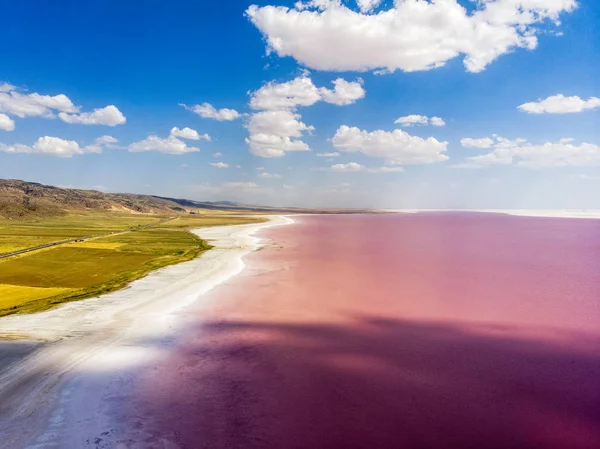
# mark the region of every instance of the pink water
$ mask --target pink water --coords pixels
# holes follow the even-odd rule
[[[174,440],[185,448],[600,448],[600,221],[515,217],[487,214],[419,214],[298,217],[296,224],[262,231],[272,244],[246,258],[248,267],[242,275],[215,290],[190,318],[190,325],[176,352],[159,369],[147,374],[136,403],[155,424],[154,433]]]

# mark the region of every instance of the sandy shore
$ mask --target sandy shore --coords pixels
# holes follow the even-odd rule
[[[261,247],[259,239],[253,236],[259,229],[294,222],[287,217],[273,217],[269,223],[200,229],[194,232],[216,247],[195,260],[161,269],[133,283],[126,289],[96,298],[70,303],[50,311],[32,315],[21,315],[0,318],[0,448],[72,448],[93,447],[100,448],[127,447],[117,443],[120,423],[115,421],[116,411],[135,383],[135,372],[142,367],[148,368],[172,345],[178,335],[186,308],[200,300],[203,294],[239,273],[245,267],[241,257]]]

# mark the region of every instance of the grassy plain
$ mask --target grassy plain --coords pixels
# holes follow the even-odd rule
[[[161,217],[150,215],[109,213],[105,212],[81,212],[50,218],[38,218],[26,220],[0,220],[0,254],[72,238],[88,236],[146,225],[159,221]]]
[[[220,214],[200,215],[186,216],[152,227],[29,253],[0,260],[0,316],[16,313],[27,313],[41,311],[65,302],[98,295],[119,289],[159,268],[192,259],[211,248],[206,242],[189,232],[190,229],[212,226],[253,223],[265,220],[259,217]],[[93,235],[125,229],[132,229],[159,221],[162,217],[154,215],[138,215],[94,212],[73,214],[66,216],[27,222],[7,221],[0,222],[0,245],[5,242],[4,248],[11,248],[7,251],[0,246],[0,252],[6,252],[73,237]]]

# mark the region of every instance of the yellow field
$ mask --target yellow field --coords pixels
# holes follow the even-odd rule
[[[133,228],[157,222],[163,217],[159,216],[137,215],[118,213],[96,212],[78,212],[64,216],[23,221],[11,220],[0,221],[0,254],[7,253],[58,241],[79,237],[83,237]]]
[[[189,229],[215,226],[230,225],[245,224],[255,222],[262,222],[266,220],[261,217],[253,217],[248,215],[240,216],[234,216],[227,214],[219,215],[198,215],[184,216],[160,225],[159,227],[168,228],[180,228]]]
[[[0,284],[0,309],[9,309],[27,302],[68,293],[72,289],[62,288],[42,288],[12,285]]]
[[[118,213],[80,213],[56,218],[24,222],[0,221],[0,252],[6,252],[70,238],[81,236],[96,235],[126,229],[130,231],[87,241],[67,244],[0,260],[0,316],[14,313],[42,311],[61,303],[98,295],[122,288],[133,280],[141,278],[155,269],[193,259],[211,246],[187,230],[201,227],[259,222],[262,218],[249,216],[245,217],[222,215],[196,215],[184,216],[155,227],[139,229],[140,226],[158,222],[162,217],[154,215],[126,215]]]
[[[111,243],[103,241],[93,240],[88,241],[75,243],[69,245],[70,247],[81,248],[105,249],[112,249],[112,250],[120,248],[125,245],[121,243]]]

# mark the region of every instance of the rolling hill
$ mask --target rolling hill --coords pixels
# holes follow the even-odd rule
[[[329,209],[311,210],[291,207],[279,208],[243,205],[227,201],[211,202],[146,195],[125,193],[109,193],[92,190],[86,190],[63,188],[18,180],[0,180],[0,219],[22,219],[44,217],[59,216],[73,210],[99,210],[145,214],[193,213],[204,210],[215,211],[282,213],[331,213],[344,212],[348,213],[365,212],[360,210],[349,210]]]

